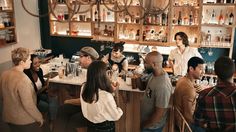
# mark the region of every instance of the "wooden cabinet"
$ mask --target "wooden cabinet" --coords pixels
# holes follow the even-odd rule
[[[16,37],[15,19],[14,12],[13,0],[1,0],[0,5],[0,47],[4,47],[13,44],[15,44],[17,40]]]
[[[226,0],[228,1],[218,1],[213,3],[207,1],[203,1],[202,6],[202,10],[201,31],[201,36],[200,36],[202,39],[201,43],[201,47],[218,48],[224,48],[229,49],[229,56],[232,56],[234,41],[236,23],[235,22],[236,9],[236,5],[234,1],[230,1]]]
[[[222,1],[210,0],[169,0],[169,7],[166,11],[159,14],[145,14],[142,12],[139,0],[133,0],[133,2],[125,12],[113,12],[108,10],[106,6],[111,9],[116,9],[117,7],[112,3],[100,4],[100,13],[97,9],[97,5],[81,5],[80,12],[87,10],[89,11],[81,14],[75,14],[70,20],[66,19],[66,15],[70,17],[72,13],[68,10],[68,4],[62,2],[57,4],[54,11],[55,15],[54,17],[51,12],[50,23],[51,35],[62,36],[91,38],[95,40],[108,41],[124,41],[130,44],[154,45],[155,46],[175,46],[175,42],[174,37],[175,33],[182,31],[186,33],[189,38],[190,46],[208,48],[229,48],[229,56],[233,55],[232,54],[234,38],[235,26],[236,5],[234,0],[230,1],[225,0],[220,3]],[[74,0],[71,0],[70,4],[72,8]],[[122,7],[122,0],[120,0],[119,7]],[[146,16],[142,19],[138,19],[144,15]],[[143,0],[144,4],[145,0]]]

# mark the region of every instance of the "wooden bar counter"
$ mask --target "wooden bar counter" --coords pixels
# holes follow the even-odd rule
[[[142,96],[144,92],[139,90],[140,89],[132,89],[132,87],[131,86],[126,84],[121,78],[117,78],[120,85],[119,88],[118,92],[116,92],[118,96],[115,97],[117,102],[117,105],[123,110],[123,114],[119,121],[116,122],[116,132],[139,132],[140,130],[140,104]],[[63,104],[64,100],[74,98],[79,98],[80,88],[86,77],[82,75],[83,76],[75,77],[65,77],[61,79],[57,76],[49,80],[50,90],[48,91],[53,91],[54,95],[58,96],[58,100],[61,105]]]

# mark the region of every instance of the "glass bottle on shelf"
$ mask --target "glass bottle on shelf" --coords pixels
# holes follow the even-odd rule
[[[220,14],[218,20],[218,24],[222,25],[223,23],[224,25],[224,20],[222,11],[221,9]]]
[[[108,36],[112,37],[113,35],[113,31],[111,26],[109,26],[108,31]]]
[[[151,14],[148,14],[145,21],[145,24],[151,24],[151,18],[152,20]]]
[[[209,29],[206,36],[206,41],[210,46],[211,38],[211,34]]]
[[[183,23],[181,24],[185,25],[189,25],[189,19],[187,14],[187,10],[186,12],[185,10],[183,14],[185,14],[183,18]]]
[[[125,27],[124,32],[124,39],[128,39],[129,37],[129,32],[127,28],[128,27]]]
[[[220,37],[220,41],[221,43],[224,42],[224,36],[222,32],[222,30],[220,30],[220,35],[219,33]]]
[[[202,23],[207,24],[211,23],[210,22],[210,14],[208,9],[207,8],[204,12],[202,20]]]
[[[168,19],[167,21],[168,18],[166,13],[164,13],[166,12],[162,13],[162,24],[163,26],[167,26],[167,23]]]
[[[106,20],[106,13],[105,8],[103,8],[102,15],[102,21],[105,22]]]
[[[174,5],[177,6],[179,5],[179,0],[175,0]]]
[[[216,14],[214,8],[211,15],[211,23],[213,24],[217,24],[216,19]]]
[[[194,20],[194,25],[198,25],[199,21],[198,23],[198,13],[199,12],[195,11]]]
[[[135,40],[138,41],[139,41],[140,31],[139,29],[138,29],[135,36]]]
[[[229,15],[229,25],[233,25],[234,17],[233,13],[231,12]]]
[[[143,41],[147,40],[146,39],[146,31],[143,31]]]
[[[175,25],[177,24],[176,16],[175,13],[172,20],[172,24]]]
[[[131,29],[129,33],[129,39],[131,40],[135,40],[135,36],[136,38],[135,34],[136,36],[134,29]]]
[[[118,22],[123,23],[124,22],[123,13],[120,12],[118,16],[120,16],[118,18]]]
[[[134,12],[131,12],[131,23],[135,23],[135,17]]]
[[[98,21],[98,12],[99,11],[95,10],[94,15],[94,21]]]
[[[139,20],[140,16],[138,12],[137,12],[135,20],[136,23],[139,23]]]
[[[191,9],[189,16],[189,25],[193,25],[193,13]]]
[[[227,25],[229,24],[229,14],[227,10],[225,16],[224,20],[224,24]]]
[[[119,39],[124,39],[124,34],[123,25],[119,27]]]
[[[106,24],[103,32],[104,37],[105,36],[108,36],[108,29]]]
[[[156,15],[155,20],[156,18],[155,23],[157,25],[161,25],[162,23],[162,17],[160,15]]]
[[[68,20],[69,18],[68,10],[65,10],[64,13],[64,20]]]
[[[127,12],[125,15],[125,23],[130,23],[130,17]]]
[[[113,21],[114,19],[114,17],[111,11],[107,10],[107,16],[106,14],[107,19],[106,17],[107,21]]]
[[[182,25],[182,20],[181,11],[179,11],[178,21],[178,25]]]

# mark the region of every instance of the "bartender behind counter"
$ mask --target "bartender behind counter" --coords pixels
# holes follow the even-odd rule
[[[175,38],[177,48],[174,49],[170,51],[170,55],[169,56],[168,61],[173,70],[174,74],[175,75],[179,75],[184,76],[187,72],[187,63],[190,58],[195,56],[198,57],[202,58],[201,54],[198,52],[197,48],[195,48],[189,47],[188,35],[183,32],[177,32],[174,37],[174,40]]]
[[[123,56],[124,45],[123,47],[124,43],[116,43],[113,47],[112,52],[103,57],[102,60],[103,61],[108,64],[109,64],[110,68],[114,65],[117,65],[119,69],[119,72],[124,72],[125,74],[128,70],[128,61],[124,55]]]

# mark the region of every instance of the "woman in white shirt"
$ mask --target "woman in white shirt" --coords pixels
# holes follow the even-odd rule
[[[106,73],[106,65],[104,62],[100,61],[94,61],[89,65],[87,73],[87,79],[86,83],[82,86],[81,91],[80,99],[81,101],[82,112],[85,118],[90,122],[88,126],[88,131],[95,132],[115,132],[115,125],[114,121],[115,121],[119,120],[123,113],[123,111],[118,107],[117,106],[114,98],[112,94],[112,93],[116,87],[111,84],[111,82]]]
[[[174,38],[176,41],[177,48],[176,48],[172,50],[171,51],[168,58],[168,61],[173,70],[174,75],[178,75],[183,76],[187,73],[187,63],[189,59],[195,56],[198,57],[202,58],[201,54],[198,52],[197,48],[195,48],[189,47],[189,43],[188,36],[183,32],[180,32],[176,33]]]

